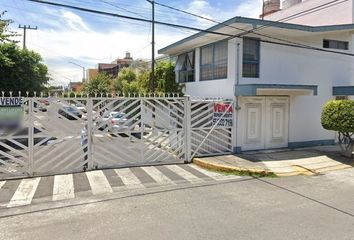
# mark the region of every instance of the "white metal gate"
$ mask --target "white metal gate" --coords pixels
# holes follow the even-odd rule
[[[229,117],[233,117],[232,102],[221,100],[192,99],[186,97],[53,97],[24,98],[22,126],[9,132],[0,132],[0,179],[4,179],[28,176],[37,176],[61,173],[69,173],[93,169],[189,162],[195,156],[218,155],[232,152],[232,142],[233,136],[232,123],[225,124]],[[215,106],[221,106],[221,111],[215,113]]]
[[[191,157],[197,156],[206,156],[228,154],[233,152],[233,138],[234,105],[233,101],[220,99],[192,99],[190,108],[191,110],[190,117],[191,123],[190,127],[191,127],[190,139],[191,143]]]

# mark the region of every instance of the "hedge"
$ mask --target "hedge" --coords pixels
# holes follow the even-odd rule
[[[339,132],[345,133],[354,132],[354,100],[334,100],[326,103],[323,108],[321,118],[321,123],[324,128],[328,130],[333,130]]]

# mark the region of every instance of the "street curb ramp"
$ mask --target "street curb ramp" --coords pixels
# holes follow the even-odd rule
[[[241,173],[250,174],[248,175],[257,174],[267,176],[272,175],[277,176],[275,173],[267,169],[247,168],[231,166],[227,166],[215,163],[211,163],[207,161],[203,160],[199,158],[193,158],[193,163],[203,168],[209,169],[210,170],[228,173],[240,172]]]

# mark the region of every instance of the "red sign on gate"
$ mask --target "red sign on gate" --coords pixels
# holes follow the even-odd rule
[[[214,103],[214,113],[216,112],[220,112],[218,113],[222,112],[222,113],[226,111],[229,113],[232,113],[233,111],[232,104],[222,103]]]
[[[214,103],[213,121],[213,125],[215,125],[223,127],[232,127],[233,122],[233,108],[232,104],[226,103]]]

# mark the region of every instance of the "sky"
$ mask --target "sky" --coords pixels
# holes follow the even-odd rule
[[[69,62],[73,62],[86,68],[95,68],[98,63],[108,63],[118,58],[123,58],[128,50],[134,59],[140,58],[149,59],[151,55],[151,24],[82,12],[53,6],[44,5],[23,0],[0,0],[0,12],[6,10],[5,19],[11,19],[15,22],[11,25],[11,29],[23,35],[23,30],[18,28],[19,24],[37,26],[39,30],[27,30],[27,36],[26,45],[28,49],[38,52],[42,55],[44,62],[48,67],[52,85],[64,85],[70,82],[81,81],[83,69]],[[252,17],[257,18],[261,12],[262,0],[155,0],[155,1],[219,21],[223,21],[236,16]],[[151,18],[151,5],[145,0],[47,0],[54,2],[104,11],[141,18]],[[158,6],[156,6],[156,20],[166,22],[202,28],[207,28],[215,24],[208,21]],[[194,34],[196,32],[162,26],[156,26],[156,51],[187,36]],[[22,35],[16,39],[22,47]]]

